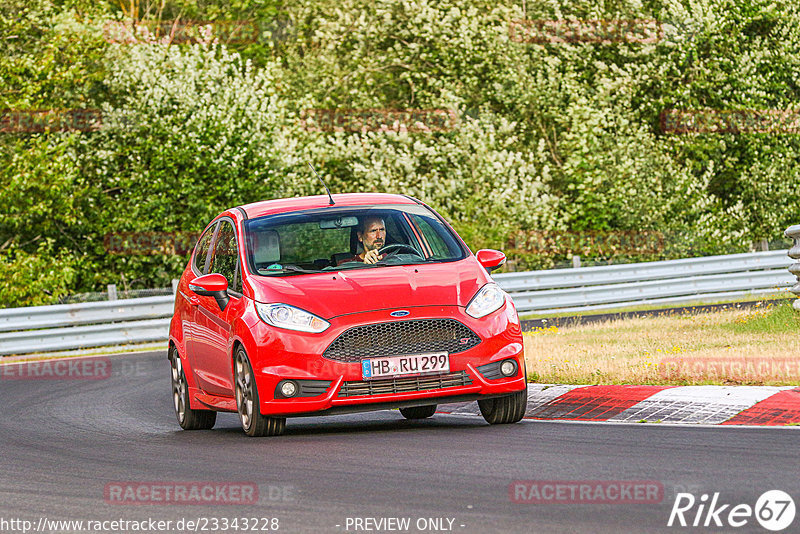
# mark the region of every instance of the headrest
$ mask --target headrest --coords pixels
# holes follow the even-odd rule
[[[253,259],[256,264],[274,263],[279,262],[281,257],[280,250],[280,241],[278,232],[274,230],[264,230],[254,234],[254,248]]]

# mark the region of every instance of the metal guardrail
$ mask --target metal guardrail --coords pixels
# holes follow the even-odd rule
[[[788,228],[785,232],[785,236],[794,240],[792,248],[788,252],[789,257],[798,261],[789,266],[789,272],[796,276],[796,284],[789,290],[800,298],[800,225],[795,225]],[[794,301],[793,306],[796,309],[800,311],[800,299]]]
[[[168,339],[169,322],[174,310],[174,296],[164,296],[96,302],[4,309],[0,309],[0,356],[5,355],[89,348],[134,343],[164,341]]]
[[[100,324],[85,326],[22,331],[4,334],[0,343],[0,355],[19,354],[96,347],[137,343],[164,341],[168,340],[168,334],[170,318],[150,320]]]
[[[496,274],[492,277],[509,293],[537,290],[653,280],[673,279],[685,276],[699,276],[756,270],[785,269],[789,263],[785,250],[775,251],[694,258],[592,267],[568,268],[525,272]]]
[[[550,313],[632,306],[643,304],[683,303],[699,301],[710,302],[749,296],[762,296],[791,290],[800,296],[800,278],[800,262],[793,263],[784,251],[776,251],[632,264],[499,274],[493,277],[501,287],[510,293],[520,312]],[[168,340],[169,321],[174,309],[174,295],[142,298],[10,309],[0,309],[0,355],[79,349],[133,343],[159,342]],[[795,244],[788,254],[800,260],[800,224],[787,230],[786,235],[794,238]]]
[[[629,306],[712,302],[751,296],[756,297],[776,293],[785,293],[794,281],[786,269],[791,263],[786,250],[643,263],[530,272],[497,274],[493,278],[502,288],[510,293],[519,312],[533,312],[541,314],[609,309]]]
[[[98,302],[5,309],[0,309],[0,333],[43,328],[48,328],[151,319],[171,317],[174,307],[174,295]],[[2,335],[4,341],[9,335]]]

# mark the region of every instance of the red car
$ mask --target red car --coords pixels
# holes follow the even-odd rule
[[[502,252],[481,249],[475,256],[443,218],[422,202],[406,196],[383,194],[346,194],[265,201],[228,209],[212,221],[201,235],[179,283],[171,326],[168,356],[171,363],[174,409],[183,430],[213,428],[217,411],[238,412],[244,432],[252,436],[282,434],[287,417],[319,415],[397,408],[408,420],[432,417],[438,404],[477,400],[483,417],[492,424],[517,422],[523,417],[527,399],[522,335],[517,312],[509,296],[490,279],[489,272],[506,262]]]

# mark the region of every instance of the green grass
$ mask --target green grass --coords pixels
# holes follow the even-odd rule
[[[538,382],[581,384],[747,385],[795,385],[800,382],[796,360],[800,354],[800,313],[791,307],[791,299],[784,302],[763,304],[745,308],[734,307],[708,312],[697,312],[607,320],[589,324],[552,326],[534,329],[524,335],[525,351],[529,376]]]
[[[776,305],[768,305],[765,309],[755,312],[745,320],[737,320],[733,322],[721,325],[722,328],[730,330],[736,333],[754,333],[775,334],[796,332],[800,334],[800,313],[793,309],[790,301]]]

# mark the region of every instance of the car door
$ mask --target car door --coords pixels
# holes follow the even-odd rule
[[[193,337],[195,332],[196,311],[200,298],[189,287],[190,282],[194,278],[205,274],[207,261],[211,251],[212,240],[216,230],[218,223],[214,222],[207,227],[200,237],[195,247],[191,261],[184,276],[182,276],[177,289],[176,302],[176,311],[179,315],[183,331],[183,338],[185,343],[186,355],[193,373],[197,363],[194,357],[195,350]]]
[[[213,243],[206,274],[218,273],[224,276],[228,282],[230,300],[223,311],[213,297],[197,296],[191,352],[195,363],[194,369],[198,385],[207,393],[223,396],[233,396],[232,356],[231,351],[234,319],[242,312],[243,304],[239,265],[239,249],[232,219],[222,218]]]

